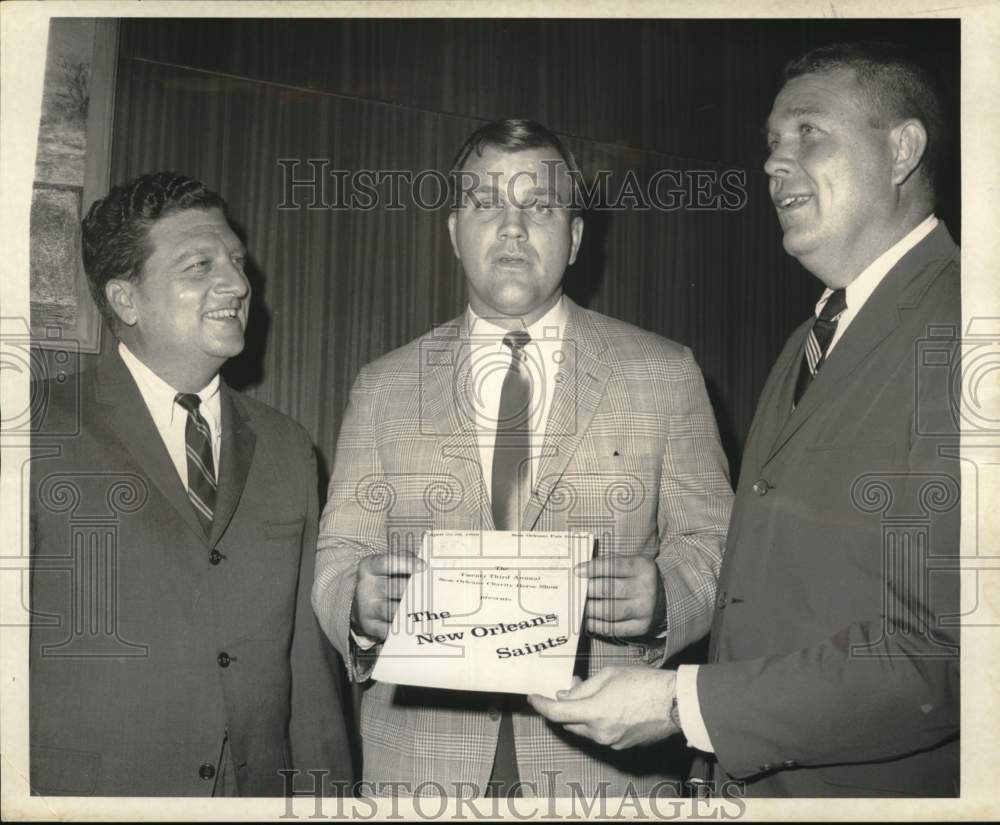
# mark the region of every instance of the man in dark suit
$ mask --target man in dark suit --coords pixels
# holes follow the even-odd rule
[[[316,469],[311,440],[301,427],[277,411],[230,389],[218,375],[224,362],[242,350],[251,292],[244,270],[246,251],[226,218],[224,201],[198,181],[172,173],[157,173],[118,187],[92,207],[83,224],[83,259],[92,293],[119,342],[93,371],[38,386],[31,472],[32,614],[30,657],[30,783],[34,793],[84,795],[279,796],[287,792],[283,769],[326,770],[326,793],[332,781],[351,781],[351,771],[337,675],[339,663],[317,626],[309,604],[318,516]]]
[[[826,285],[815,315],[794,332],[764,386],[748,441],[719,584],[708,664],[668,673],[610,668],[557,700],[533,699],[536,708],[569,729],[621,749],[683,731],[690,745],[713,755],[715,782],[738,781],[754,796],[947,796],[959,793],[959,601],[956,558],[959,552],[959,487],[957,422],[949,382],[955,382],[960,319],[959,250],[934,214],[934,164],[939,162],[943,132],[940,105],[925,71],[887,43],[825,46],[790,64],[768,122],[770,192],[784,233],[784,247]]]

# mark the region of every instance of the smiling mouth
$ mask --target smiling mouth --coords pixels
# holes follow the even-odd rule
[[[776,208],[783,211],[795,209],[807,203],[813,197],[810,195],[791,195],[774,201]]]
[[[230,308],[226,309],[213,310],[205,313],[205,317],[214,320],[234,320],[238,318],[238,310]]]

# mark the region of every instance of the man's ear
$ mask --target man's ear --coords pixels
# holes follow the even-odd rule
[[[105,297],[113,312],[122,324],[131,327],[138,321],[138,312],[136,307],[132,290],[132,282],[121,279],[110,279],[105,286]]]
[[[918,166],[927,148],[927,133],[923,124],[918,119],[908,119],[899,124],[890,131],[890,138],[893,154],[892,180],[894,184],[900,185],[904,183]]]
[[[457,241],[457,224],[458,216],[457,211],[453,210],[449,214],[447,221],[448,229],[452,247],[456,258],[461,259],[459,248]]]
[[[582,241],[584,222],[582,217],[577,216],[572,218],[570,226],[571,230],[571,245],[569,257],[567,265],[572,265],[575,261]]]

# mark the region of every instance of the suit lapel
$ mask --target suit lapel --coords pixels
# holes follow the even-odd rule
[[[559,373],[555,376],[556,386],[548,419],[546,423],[544,442],[536,483],[522,516],[522,530],[533,529],[552,492],[577,449],[603,397],[612,369],[602,358],[606,342],[587,313],[564,295],[568,314],[564,337],[567,344],[564,350],[566,356]]]
[[[468,511],[483,529],[493,529],[492,512],[483,477],[474,412],[470,344],[467,316],[461,316],[435,330],[431,341],[420,355],[426,378],[421,387],[423,397],[418,415],[423,427],[441,438],[440,453],[448,472],[456,479],[462,490],[462,498]],[[439,346],[434,338],[440,338]]]
[[[249,422],[238,407],[233,391],[222,381],[220,385],[220,396],[222,436],[220,451],[220,464],[215,511],[208,546],[214,547],[224,533],[233,516],[243,492],[254,454],[256,435]],[[277,478],[274,483],[281,483]]]
[[[753,467],[756,473],[765,458],[769,460],[779,435],[786,424],[792,411],[795,384],[797,380],[805,339],[812,325],[811,318],[794,331],[773,370],[773,376],[766,386],[759,405],[761,410],[768,413],[759,415],[755,425],[760,427],[760,432],[755,434],[753,440],[748,436],[747,440],[748,448],[759,443],[761,447],[758,455],[752,456],[748,453],[744,458],[744,464],[749,467]]]
[[[942,223],[931,234],[905,255],[885,277],[868,299],[818,373],[808,390],[780,430],[764,463],[769,462],[817,410],[839,393],[862,362],[866,360],[899,325],[899,306],[906,302],[905,294],[912,281],[925,270],[930,262],[942,257],[949,257],[955,246]],[[799,362],[795,359],[786,379],[794,382]],[[781,399],[786,399],[785,393],[781,393]],[[787,398],[790,408],[791,394]],[[801,355],[801,344],[797,352]]]
[[[107,407],[107,418],[109,426],[133,456],[144,473],[176,510],[186,524],[203,540],[204,532],[173,463],[140,392],[127,368],[115,352],[102,359],[97,371],[96,402]]]

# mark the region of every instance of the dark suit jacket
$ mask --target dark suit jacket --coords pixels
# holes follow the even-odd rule
[[[272,409],[221,385],[222,428],[219,489],[213,533],[207,539],[129,370],[116,354],[103,359],[94,371],[35,386],[36,415],[31,464],[32,616],[30,659],[30,784],[36,793],[87,795],[210,795],[226,728],[240,795],[283,795],[282,768],[328,769],[333,779],[350,780],[350,760],[339,693],[338,662],[319,630],[309,604],[317,523],[317,481],[312,443],[301,427]]]
[[[959,669],[958,640],[959,475],[955,372],[960,321],[959,251],[942,224],[905,256],[871,295],[794,411],[791,397],[810,320],[792,335],[765,385],[749,436],[719,584],[708,665],[699,670],[697,695],[722,771],[717,777],[746,781],[748,795],[791,796],[953,795],[958,793]]]

